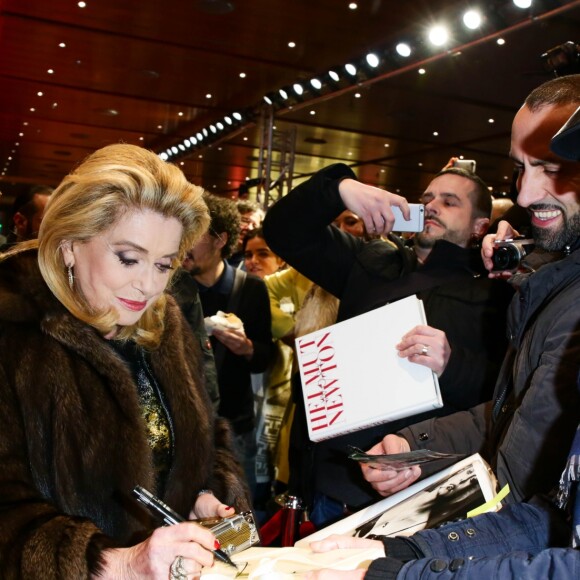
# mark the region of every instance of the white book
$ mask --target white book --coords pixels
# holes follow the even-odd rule
[[[443,406],[437,376],[427,367],[398,356],[396,346],[404,335],[415,326],[427,324],[422,302],[414,295],[298,338],[295,342],[310,439],[315,442],[438,408]]]
[[[422,480],[395,494],[367,507],[296,542],[295,547],[307,548],[311,541],[321,540],[333,534],[366,537],[370,535],[399,536],[407,536],[426,528],[432,528],[457,518],[464,518],[473,510],[486,506],[478,512],[497,511],[502,505],[496,496],[497,481],[490,467],[478,454],[474,454]]]

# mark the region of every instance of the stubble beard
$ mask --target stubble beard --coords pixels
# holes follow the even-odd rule
[[[548,228],[542,228],[532,224],[532,236],[537,246],[542,249],[550,252],[563,250],[567,246],[572,246],[580,235],[580,211],[569,218],[566,214],[562,213],[563,222],[562,227],[556,230]]]

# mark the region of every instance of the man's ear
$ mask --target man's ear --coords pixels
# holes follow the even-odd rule
[[[490,225],[490,221],[489,218],[482,217],[474,219],[472,226],[472,234],[474,238],[481,239],[485,235]]]
[[[25,215],[19,212],[16,212],[13,217],[13,219],[14,225],[17,231],[26,231],[28,220]]]
[[[214,240],[215,246],[221,250],[227,243],[228,239],[228,235],[227,232],[220,232],[219,235],[214,238]]]
[[[63,240],[60,244],[60,249],[63,255],[64,262],[67,268],[70,267],[74,267],[75,261],[72,242],[67,240]]]

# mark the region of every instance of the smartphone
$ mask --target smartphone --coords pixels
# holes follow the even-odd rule
[[[414,204],[409,204],[410,216],[410,220],[405,220],[401,211],[396,205],[391,207],[395,217],[395,222],[392,231],[395,232],[421,232],[424,228],[424,204]]]
[[[471,172],[474,173],[476,172],[476,162],[475,160],[463,159],[458,159],[453,162],[453,167],[455,167],[463,169]]]

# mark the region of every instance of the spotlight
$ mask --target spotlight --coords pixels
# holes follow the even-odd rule
[[[351,76],[356,76],[357,69],[356,68],[354,65],[349,63],[344,66],[345,71]]]
[[[167,161],[169,157],[168,156],[165,152],[163,152],[159,154],[159,156],[163,161]]]
[[[201,142],[203,140],[204,136],[203,137],[202,133],[198,132],[196,135],[197,139],[197,141]]]
[[[513,0],[514,5],[519,8],[524,9],[530,8],[532,4],[532,0]]]
[[[336,72],[333,70],[329,70],[328,73],[329,78],[334,82],[337,83],[340,81],[340,77],[337,72]]]
[[[233,123],[230,117],[225,115],[224,120],[228,125],[232,125]]]
[[[202,131],[203,136],[207,138],[209,134],[208,135],[208,130],[205,128],[203,128]]]
[[[234,112],[232,115],[236,121],[241,121],[243,120],[243,116],[238,112]]]
[[[447,29],[441,25],[437,25],[432,28],[428,33],[428,37],[431,43],[436,46],[442,46],[448,42],[449,36]]]
[[[213,124],[209,126],[210,130],[213,134],[216,134],[217,133],[217,129],[216,128]]]
[[[269,95],[265,95],[263,98],[264,101],[269,105],[273,105],[273,102]]]
[[[402,43],[397,44],[395,49],[398,54],[403,57],[409,57],[411,54],[411,47],[406,43],[400,42]]]
[[[186,151],[185,146],[182,144],[178,144],[178,146],[179,150],[184,151]]]
[[[556,76],[563,76],[580,72],[580,45],[570,41],[568,41],[549,50],[540,56],[543,62],[545,69],[549,71],[554,72]]]
[[[380,63],[380,59],[377,55],[373,53],[370,53],[366,55],[366,61],[369,66],[373,68],[374,68],[378,67]]]
[[[224,128],[224,125],[220,122],[218,122],[217,121],[216,126],[221,132]]]
[[[296,95],[300,96],[303,94],[304,90],[301,84],[297,83],[296,82],[293,86],[293,89],[296,94]]]
[[[172,146],[171,148],[171,152],[174,154],[177,154],[179,151],[177,147],[176,146]]]
[[[189,138],[185,138],[184,141],[184,145],[188,148],[189,148],[193,145],[192,144]]]
[[[314,78],[310,80],[310,82],[311,86],[316,90],[321,90],[322,88],[322,83],[319,79],[315,78]]]
[[[284,100],[288,100],[288,96],[287,92],[283,89],[279,89],[279,94],[282,98]]]
[[[190,139],[190,141],[192,145],[196,145],[197,143],[197,138],[195,136],[191,136]]]
[[[479,28],[482,22],[481,16],[479,12],[475,10],[468,10],[463,17],[463,21],[466,27],[472,30]]]

